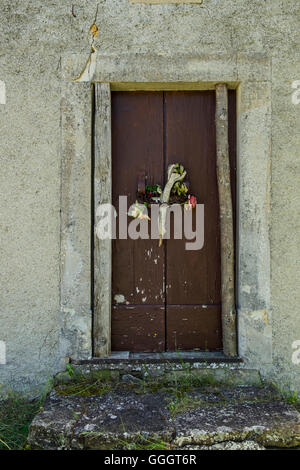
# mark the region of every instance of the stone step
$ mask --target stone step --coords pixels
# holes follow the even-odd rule
[[[267,447],[293,447],[300,446],[300,415],[294,407],[286,403],[271,386],[235,386],[210,384],[194,386],[188,386],[183,382],[174,386],[157,382],[155,388],[152,381],[146,384],[141,379],[140,383],[125,383],[97,382],[99,387],[86,385],[80,388],[78,383],[59,385],[50,393],[42,409],[34,419],[30,427],[28,442],[32,449],[171,449],[263,449]]]
[[[146,353],[135,353],[121,352],[119,353],[113,353],[109,358],[96,358],[89,360],[84,360],[78,361],[70,360],[71,367],[77,372],[81,374],[98,374],[98,376],[110,376],[116,380],[121,380],[124,375],[130,374],[141,379],[145,379],[163,377],[168,380],[173,381],[180,377],[187,375],[192,371],[195,376],[202,379],[208,381],[219,383],[225,383],[233,385],[261,385],[261,379],[258,370],[246,368],[243,362],[240,358],[229,358],[220,353],[199,352],[161,353],[148,354]],[[68,380],[68,375],[65,373],[60,373],[58,377],[61,380]]]

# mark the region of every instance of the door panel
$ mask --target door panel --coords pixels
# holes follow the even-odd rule
[[[123,240],[117,239],[113,241],[112,272],[112,350],[139,350],[144,343],[144,351],[161,351],[164,347],[164,307],[165,303],[164,292],[164,258],[162,250],[158,246],[157,240]],[[118,196],[128,196],[128,207],[135,202],[139,178],[144,175],[149,184],[156,182],[162,183],[163,173],[163,93],[139,92],[135,93],[117,92],[112,94],[112,144],[113,160],[112,165],[113,199],[114,207],[118,210]],[[152,328],[160,334],[152,334]],[[149,337],[145,332],[149,326]],[[129,224],[133,219],[129,217]]]
[[[177,161],[182,163],[187,171],[191,192],[196,195],[198,203],[204,204],[204,247],[200,250],[186,250],[185,245],[187,241],[184,237],[180,240],[171,239],[166,242],[167,249],[166,266],[166,312],[167,350],[182,349],[221,349],[221,320],[220,261],[219,210],[216,164],[215,107],[215,92],[205,92],[169,92],[165,94],[166,132],[166,171],[169,164]],[[211,308],[206,308],[212,304],[217,306]]]
[[[167,348],[169,351],[180,350],[208,350],[212,351],[220,349],[222,345],[221,310],[221,306],[205,305],[167,305]]]
[[[204,203],[205,217],[204,247],[197,251],[189,251],[185,249],[186,239],[167,241],[166,279],[167,287],[167,304],[212,304],[220,303],[220,251],[218,213],[218,195],[216,173],[216,145],[214,120],[215,108],[215,92],[169,92],[165,93],[166,133],[166,171],[169,164],[176,162],[181,162],[187,171],[190,182],[190,191],[197,196],[198,203]]]
[[[134,306],[130,305],[114,305],[112,311],[113,322],[112,327],[112,349],[120,351],[149,352],[163,352],[165,349],[165,305],[138,305]]]

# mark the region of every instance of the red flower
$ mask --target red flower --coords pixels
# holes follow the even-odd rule
[[[197,203],[197,200],[195,196],[190,196],[189,199],[189,201],[192,206],[192,208],[195,208]]]

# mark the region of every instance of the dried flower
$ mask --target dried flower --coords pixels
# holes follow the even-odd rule
[[[197,201],[196,197],[192,195],[188,195],[188,199],[185,204],[186,204],[186,209],[190,210],[191,209],[196,207]]]
[[[143,204],[138,203],[138,201],[137,201],[129,207],[128,215],[134,218],[145,219],[150,220],[150,218],[147,213],[147,207]]]

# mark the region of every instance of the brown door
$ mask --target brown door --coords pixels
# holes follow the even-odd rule
[[[117,239],[113,241],[112,286],[112,350],[119,351],[123,350],[144,352],[186,350],[222,350],[221,314],[219,209],[216,174],[215,111],[215,93],[211,91],[185,92],[112,92],[113,203],[118,211],[119,195],[128,196],[128,204],[135,203],[139,178],[146,178],[146,184],[165,184],[168,164],[181,162],[188,172],[191,193],[196,195],[198,202],[204,204],[204,247],[200,250],[188,252],[185,248],[186,240],[165,240],[160,248],[156,239],[141,240]],[[229,134],[233,195],[235,202],[235,92],[229,92]]]

